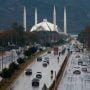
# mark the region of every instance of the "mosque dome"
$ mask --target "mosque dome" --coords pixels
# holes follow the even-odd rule
[[[47,19],[43,19],[43,21],[33,26],[30,31],[32,32],[33,31],[57,31],[58,33],[58,28],[56,24],[56,26],[52,23],[48,22]]]

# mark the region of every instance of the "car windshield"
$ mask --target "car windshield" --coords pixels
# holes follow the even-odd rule
[[[40,73],[42,72],[38,72],[36,73]]]

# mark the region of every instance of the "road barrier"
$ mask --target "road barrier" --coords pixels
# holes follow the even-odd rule
[[[63,61],[61,68],[60,66],[60,70],[59,70],[57,75],[51,86],[50,85],[49,90],[57,90],[57,88],[60,82],[64,72],[67,62],[70,56],[70,54],[69,52],[65,58],[64,63]]]

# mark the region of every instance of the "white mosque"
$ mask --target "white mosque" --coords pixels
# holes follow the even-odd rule
[[[51,23],[46,20],[48,19],[43,19],[43,21],[33,26],[30,31],[32,32],[33,31],[58,31],[58,29],[56,25],[55,28],[57,29],[54,29],[54,24]]]
[[[37,31],[55,31],[60,33],[67,34],[67,30],[65,29],[67,29],[66,18],[66,7],[64,7],[64,32],[62,32],[58,31],[58,27],[56,23],[56,10],[54,5],[53,16],[53,23],[49,22],[47,19],[43,19],[43,21],[39,23],[38,22],[38,18],[36,17],[38,17],[37,13],[37,9],[35,7],[35,26],[34,24],[30,30],[30,32]],[[24,31],[26,31],[26,9],[24,6]]]

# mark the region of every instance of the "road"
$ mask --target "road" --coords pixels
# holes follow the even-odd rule
[[[32,64],[27,67],[28,68],[32,69],[32,75],[30,76],[26,76],[25,73],[25,69],[24,71],[21,75],[11,86],[11,90],[42,90],[43,85],[46,84],[47,87],[49,88],[49,87],[52,83],[55,78],[55,73],[56,71],[56,75],[57,74],[63,62],[66,55],[67,55],[67,51],[66,50],[65,54],[60,56],[59,59],[59,63],[57,59],[58,55],[54,56],[53,52],[53,50],[51,54],[44,53],[44,54],[40,56],[43,58],[44,61],[45,57],[49,57],[50,64],[46,67],[43,67],[42,65],[43,61],[41,62],[37,62],[37,60],[35,59]],[[32,79],[36,77],[36,73],[38,72],[42,72],[42,78],[40,80],[40,84],[38,88],[33,88],[32,85]],[[53,78],[52,80],[51,77],[51,70],[53,70],[54,71]]]
[[[69,60],[64,73],[61,81],[59,85],[57,90],[90,90],[90,60],[88,54],[84,53],[81,53],[73,52]],[[72,73],[76,70],[78,70],[82,73],[80,74],[76,75],[78,74],[74,74]],[[80,66],[78,63],[79,60],[83,62],[82,66],[81,64]],[[85,72],[81,69],[83,68],[87,68],[87,72]],[[78,57],[79,56],[81,57]]]

